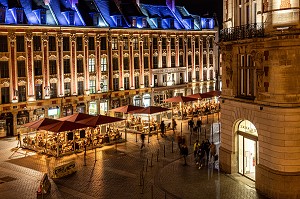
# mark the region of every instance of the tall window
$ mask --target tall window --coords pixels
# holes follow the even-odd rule
[[[209,54],[209,64],[212,68],[213,64],[213,54]]]
[[[9,87],[2,87],[1,90],[1,103],[3,104],[10,103],[10,96]]]
[[[35,96],[36,100],[42,100],[43,94],[43,88],[42,84],[36,84],[35,87]]]
[[[253,97],[254,97],[254,71],[255,67],[251,55],[240,55],[239,58],[239,74],[238,76],[240,84],[239,85],[239,92],[238,94],[242,96]]]
[[[96,80],[89,80],[89,90],[91,94],[97,93],[96,92]]]
[[[148,38],[148,37],[144,37],[143,47],[144,49],[148,49],[149,48],[148,41],[149,43]]]
[[[140,69],[139,66],[139,57],[134,57],[134,69]]]
[[[94,73],[95,71],[95,59],[93,58],[89,58],[89,71],[90,73]]]
[[[138,38],[134,37],[136,38],[133,38],[133,48],[134,50],[138,50],[139,49]]]
[[[41,37],[39,36],[33,36],[33,51],[41,51]]]
[[[125,57],[124,56],[123,61],[124,70],[129,70],[129,57]]]
[[[69,82],[65,82],[64,85],[64,92],[65,96],[70,96],[71,94],[71,83]]]
[[[79,51],[83,51],[83,38],[81,37],[76,37],[76,50]]]
[[[95,41],[94,37],[89,37],[88,40],[89,40],[88,45],[88,49],[91,50],[95,50]]]
[[[113,70],[119,70],[119,66],[118,68],[119,64],[118,61],[118,57],[114,57],[113,60]]]
[[[70,51],[70,42],[69,37],[63,37],[63,51]]]
[[[162,68],[166,68],[167,66],[167,61],[166,56],[162,56]]]
[[[124,77],[124,90],[129,90],[130,88],[129,77]]]
[[[192,82],[192,72],[188,72],[188,82]]]
[[[144,69],[149,69],[149,57],[148,56],[144,56]]]
[[[18,86],[18,100],[19,102],[23,102],[26,101],[26,86]]]
[[[63,64],[64,62],[64,74],[68,74],[71,73],[70,60],[68,59],[64,59]]]
[[[171,49],[175,49],[175,38],[171,38]]]
[[[56,51],[56,38],[53,36],[49,36],[48,40],[49,50],[50,51]]]
[[[17,52],[25,52],[25,47],[24,36],[16,36]]]
[[[107,58],[105,57],[101,57],[101,72],[106,72],[107,70]]]
[[[189,37],[187,41],[188,45],[189,50],[192,46],[191,39],[191,38]]]
[[[8,52],[8,43],[7,36],[0,36],[0,52]]]
[[[124,37],[123,40],[123,48],[124,50],[128,50],[129,48],[129,41],[127,37]]]
[[[157,49],[158,47],[158,42],[156,37],[154,38],[153,39],[153,49]]]
[[[84,93],[84,88],[83,84],[84,86],[83,81],[78,81],[77,84],[77,94],[79,95],[83,95]]]
[[[203,67],[207,67],[207,54],[203,54]]]
[[[9,62],[7,61],[0,61],[0,78],[9,78]]]
[[[158,68],[158,57],[157,56],[153,56],[153,68],[156,69]]]
[[[57,73],[56,60],[49,60],[49,74],[52,75],[56,75]]]
[[[138,89],[139,87],[139,76],[135,76],[134,78],[135,82],[135,89]]]
[[[113,89],[114,91],[118,91],[119,89],[119,78],[113,78]]]
[[[162,38],[162,48],[165,49],[166,49],[167,45],[167,39],[166,38]]]
[[[50,98],[56,98],[57,96],[57,84],[55,83],[50,83]]]
[[[101,37],[101,50],[106,50],[107,46],[106,48],[106,37]]]
[[[145,76],[144,77],[144,87],[149,87],[149,76],[147,75]]]
[[[77,73],[84,73],[83,64],[83,59],[77,59]]]
[[[182,67],[184,66],[183,61],[184,63],[184,59],[183,55],[179,55],[179,66]]]
[[[113,37],[111,41],[112,49],[113,50],[117,50],[118,48],[118,39],[115,37]]]
[[[175,56],[173,54],[171,57],[171,67],[175,67]]]
[[[42,75],[42,61],[40,60],[34,60],[34,72],[35,76],[39,76]]]
[[[196,54],[195,57],[195,65],[198,66],[199,66],[199,54]]]
[[[25,64],[25,60],[19,60],[18,62],[17,60],[18,75],[18,77],[26,77],[26,71]]]
[[[200,72],[198,71],[196,71],[196,81],[199,81],[200,79]]]
[[[191,67],[192,65],[192,56],[190,55],[188,55],[188,66]]]
[[[179,48],[182,49],[183,49],[183,38],[179,38]]]

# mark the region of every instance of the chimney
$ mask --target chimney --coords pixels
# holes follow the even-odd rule
[[[139,7],[140,3],[140,0],[136,0],[136,3]]]
[[[166,0],[166,4],[171,11],[174,12],[175,12],[175,0]]]

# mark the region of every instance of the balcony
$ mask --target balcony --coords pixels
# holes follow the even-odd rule
[[[220,31],[220,41],[224,41],[224,42],[228,41],[232,41],[245,39],[254,38],[264,37],[264,24],[259,24],[255,23],[253,24],[248,24],[240,26],[224,29]]]

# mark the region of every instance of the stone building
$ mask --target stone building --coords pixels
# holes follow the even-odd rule
[[[143,4],[138,1],[131,0],[0,0],[0,128],[0,137],[16,135],[19,126],[29,121],[33,121],[43,117],[57,118],[77,112],[82,112],[92,114],[105,114],[111,108],[129,104],[144,106],[162,103],[165,98],[177,95],[184,95],[213,90],[215,86],[218,69],[217,48],[218,32],[214,18],[202,17],[190,14],[184,7],[175,5],[175,0],[167,0],[165,5],[155,5]]]
[[[223,170],[230,173],[239,173],[255,181],[256,189],[271,198],[299,198],[300,194],[300,83],[300,36],[299,0],[223,0],[223,29],[220,34],[220,40],[222,75],[222,134],[220,152],[220,163]]]

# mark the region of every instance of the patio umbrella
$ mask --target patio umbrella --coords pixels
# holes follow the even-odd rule
[[[84,124],[68,121],[59,121],[56,123],[40,127],[40,129],[45,130],[56,133],[58,133],[66,131],[70,131],[78,129],[87,128],[88,126]]]
[[[59,119],[61,121],[69,121],[74,122],[89,118],[91,118],[95,117],[95,116],[83,113],[76,113],[74,114],[73,114],[69,116],[64,117]]]
[[[181,103],[193,101],[197,100],[197,99],[189,97],[183,96],[177,96],[175,97],[170,98],[163,100],[166,102],[181,102]]]
[[[28,123],[22,125],[22,126],[34,129],[37,129],[35,130],[39,129],[44,126],[58,123],[59,121],[59,120],[48,118],[42,118],[42,119]]]
[[[143,107],[136,106],[132,105],[128,105],[120,107],[110,110],[110,111],[117,112],[121,112],[127,114],[132,111],[139,110],[139,109],[143,109]]]
[[[124,119],[113,117],[101,115],[99,115],[92,118],[88,118],[83,120],[81,120],[75,123],[82,124],[87,125],[87,126],[95,128],[96,127],[99,125],[101,125],[111,123],[123,121]]]
[[[195,94],[189,95],[186,97],[198,99],[200,100],[204,98],[203,97],[201,93],[197,93]]]
[[[162,112],[170,110],[170,109],[157,106],[151,106],[137,110],[131,111],[128,113],[139,114],[149,114],[149,115]]]
[[[212,91],[200,94],[202,95],[202,98],[211,98],[216,97],[221,95],[221,91],[219,91],[213,90],[215,91]]]

